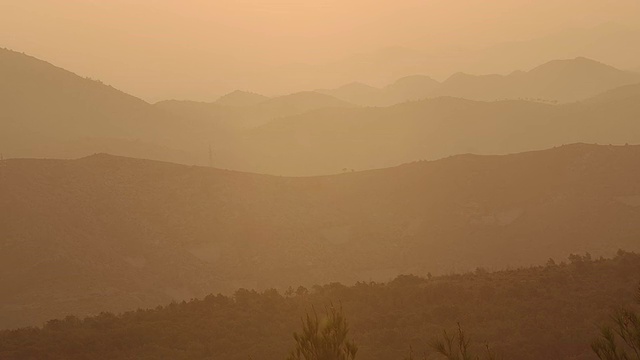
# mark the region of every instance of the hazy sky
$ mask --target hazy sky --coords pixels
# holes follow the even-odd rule
[[[287,73],[290,64],[338,64],[356,54],[373,52],[390,47],[410,48],[421,52],[422,56],[443,57],[504,42],[530,39],[577,27],[592,27],[609,22],[631,25],[640,24],[640,0],[289,0],[13,0],[0,0],[0,46],[24,52],[85,76],[93,77],[147,100],[157,100],[170,97],[181,98],[212,99],[224,92],[237,88],[274,93],[292,88],[297,76],[282,80],[283,84],[275,84],[278,72]],[[437,75],[450,70],[434,68],[433,73]],[[348,78],[348,72],[334,81]]]

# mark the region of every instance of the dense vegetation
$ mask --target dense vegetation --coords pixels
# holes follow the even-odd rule
[[[475,343],[491,343],[494,351],[508,359],[594,359],[589,343],[599,335],[598,324],[605,324],[613,306],[630,306],[640,273],[640,255],[621,251],[612,259],[592,259],[590,255],[571,255],[567,263],[550,260],[545,266],[490,272],[479,269],[472,273],[426,278],[401,276],[386,284],[361,283],[348,287],[335,283],[308,289],[302,287],[280,294],[274,290],[259,292],[241,289],[232,296],[210,295],[204,298],[146,310],[139,310],[117,315],[106,313],[83,319],[72,317],[49,321],[41,328],[25,328],[0,332],[0,358],[4,360],[21,359],[244,359],[284,359],[294,346],[291,334],[300,328],[300,318],[313,307],[320,309],[332,303],[341,305],[349,322],[350,336],[358,346],[358,359],[403,359],[412,347],[415,356],[432,351],[428,341],[441,334],[442,329],[453,329],[459,321]]]
[[[623,360],[640,359],[640,314],[634,308],[617,308],[611,317],[612,324],[603,325],[601,329],[601,337],[592,342],[592,349],[601,360]],[[636,294],[636,302],[640,305],[640,286]]]

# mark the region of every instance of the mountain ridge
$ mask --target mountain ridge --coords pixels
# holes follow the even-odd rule
[[[527,71],[517,70],[507,75],[495,74],[475,75],[463,72],[454,73],[441,83],[425,75],[413,75],[400,78],[385,87],[379,88],[360,83],[350,83],[334,89],[318,90],[350,102],[364,106],[389,106],[404,102],[444,96],[450,96],[482,101],[495,101],[505,99],[527,98],[564,103],[573,102],[585,99],[619,86],[640,82],[640,76],[634,72],[620,70],[601,62],[584,57],[551,60],[536,66]],[[407,81],[413,82],[410,86]]]
[[[640,82],[640,78],[637,74],[620,70],[600,62],[583,57],[570,59],[552,60],[537,66],[528,71],[517,71],[507,75],[490,74],[486,75],[474,75],[459,73],[453,75],[443,82],[440,88],[436,90],[434,94],[460,97],[477,100],[488,101],[512,98],[531,98],[564,103],[579,101],[609,90],[613,88]]]

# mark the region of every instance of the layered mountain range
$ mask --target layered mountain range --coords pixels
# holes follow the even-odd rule
[[[271,98],[247,92],[236,92],[209,103],[185,101],[166,101],[150,104],[97,81],[85,78],[23,54],[3,49],[0,53],[0,101],[3,110],[0,152],[6,157],[76,158],[103,152],[118,155],[281,175],[312,175],[333,174],[352,169],[361,170],[386,167],[423,159],[434,159],[462,153],[501,154],[545,148],[566,143],[583,142],[624,144],[639,142],[636,121],[639,102],[633,84],[640,82],[640,75],[619,70],[585,58],[549,62],[527,72],[517,72],[507,76],[495,75],[477,76],[457,74],[441,84],[425,76],[405,77],[382,89],[354,83],[334,90],[307,91]]]

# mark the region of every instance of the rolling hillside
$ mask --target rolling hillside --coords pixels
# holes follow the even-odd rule
[[[614,254],[617,249],[637,250],[640,218],[640,147],[573,145],[549,150],[504,156],[458,156],[434,162],[419,162],[388,169],[312,178],[283,178],[101,155],[75,160],[4,160],[0,165],[0,273],[0,288],[0,327],[34,324],[52,317],[153,306],[175,299],[186,299],[213,292],[230,292],[240,287],[260,289],[342,281],[387,280],[399,274],[445,273],[483,267],[494,268],[542,263],[550,257],[563,258],[569,253],[590,251],[594,256]]]

